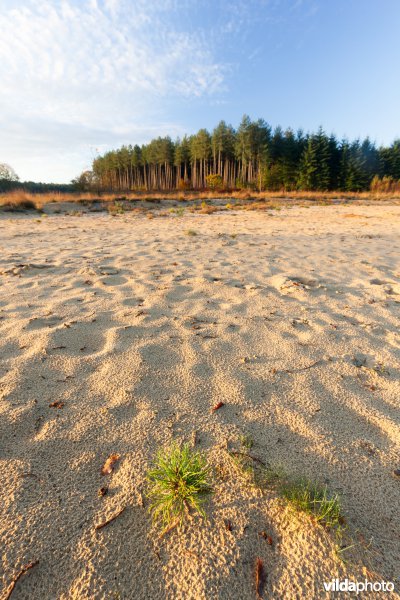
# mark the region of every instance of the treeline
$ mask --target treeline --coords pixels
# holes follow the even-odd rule
[[[327,191],[331,190],[354,191],[369,190],[373,181],[377,191],[383,177],[386,189],[397,189],[400,181],[400,140],[396,140],[390,147],[378,147],[367,138],[363,140],[339,140],[333,135],[328,135],[320,128],[316,133],[306,134],[301,130],[295,132],[291,129],[283,130],[279,126],[274,130],[263,120],[253,121],[245,115],[238,128],[234,128],[223,121],[210,133],[205,129],[200,129],[197,134],[173,141],[170,137],[159,137],[144,145],[127,145],[98,157],[93,162],[92,171],[83,173],[74,183],[83,188],[95,187],[99,190],[149,190],[203,189],[208,187],[219,189],[244,189],[280,191],[306,190]]]
[[[10,191],[22,189],[25,191],[32,193],[40,193],[57,192],[64,193],[73,192],[77,190],[76,184],[64,184],[42,183],[27,181],[11,180],[0,177],[0,193],[10,192]]]

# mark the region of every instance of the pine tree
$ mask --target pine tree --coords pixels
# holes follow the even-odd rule
[[[302,157],[299,172],[298,185],[299,189],[304,190],[315,190],[315,184],[317,168],[317,164],[316,147],[313,138],[309,137],[307,144]]]
[[[225,188],[244,187],[248,186],[255,189],[286,190],[299,189],[321,191],[340,189],[346,191],[357,191],[368,189],[374,179],[375,190],[379,187],[379,178],[386,177],[384,185],[391,189],[400,178],[400,140],[395,140],[391,146],[377,149],[370,139],[338,142],[334,135],[328,137],[321,128],[315,133],[305,136],[301,130],[294,133],[290,128],[284,132],[279,126],[271,134],[271,128],[263,119],[253,121],[245,114],[237,131],[222,120],[211,134],[205,129],[201,129],[194,135],[173,141],[168,137],[159,137],[141,146],[125,145],[95,158],[92,165],[93,179],[98,189],[118,190],[137,189],[156,190],[171,190],[179,187],[201,189],[205,187],[207,176],[211,174],[220,175]]]
[[[312,189],[326,191],[330,188],[330,153],[329,140],[328,138],[321,128],[319,128],[318,132],[313,138],[313,142],[315,145],[315,151],[317,163],[317,167],[314,176],[314,181]]]

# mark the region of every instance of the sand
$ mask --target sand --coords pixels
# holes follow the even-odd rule
[[[400,467],[399,443],[400,353],[400,207],[384,203],[376,206],[325,206],[284,208],[280,211],[225,211],[209,215],[171,214],[150,219],[140,213],[33,216],[5,214],[0,217],[0,502],[1,598],[22,567],[32,561],[40,561],[16,582],[12,599],[256,599],[254,567],[260,556],[266,574],[263,599],[331,598],[322,585],[335,577],[395,581],[396,591],[384,597],[399,598],[399,519],[400,481],[392,472]],[[205,452],[213,466],[214,494],[206,505],[207,521],[196,518],[182,530],[174,530],[159,540],[148,513],[145,476],[156,450],[173,439],[189,441]],[[272,466],[325,483],[342,497],[343,511],[353,547],[338,558],[334,536],[305,515],[296,515],[282,503],[274,489],[258,489],[236,467],[227,450],[241,450],[243,435],[254,442],[250,453]],[[122,455],[111,475],[101,476],[100,469],[111,452]],[[124,512],[102,530],[94,528],[124,508]],[[104,497],[97,496],[102,485],[110,489]],[[271,546],[261,534],[264,530],[273,539]],[[214,413],[210,409],[220,401],[225,405]]]

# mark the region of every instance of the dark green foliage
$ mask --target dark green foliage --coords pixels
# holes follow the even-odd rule
[[[279,126],[272,132],[271,127],[261,119],[253,121],[245,114],[237,130],[222,120],[211,134],[205,129],[200,129],[199,133],[173,141],[168,137],[155,139],[143,146],[125,146],[95,159],[93,163],[93,186],[108,190],[148,190],[205,189],[209,175],[219,175],[222,181],[221,189],[279,190],[290,191],[298,189],[308,191],[342,190],[347,192],[368,190],[375,176],[400,180],[400,140],[396,140],[390,147],[378,149],[370,140],[340,141],[333,135],[328,136],[321,128],[315,133],[306,135],[300,130],[296,134],[290,129],[283,131]]]
[[[379,158],[381,162],[382,175],[391,177],[396,180],[400,180],[400,139],[396,139],[390,147],[386,148],[381,148],[379,151]]]
[[[317,164],[316,147],[311,137],[308,140],[307,146],[302,156],[299,171],[298,185],[299,189],[304,190],[312,190],[316,189],[315,185],[317,170]]]
[[[19,182],[21,181],[15,181],[1,180],[0,178],[0,193],[23,189],[24,191],[38,194],[56,192],[65,193],[77,191],[75,184],[60,184],[46,183],[27,181]]]
[[[330,189],[331,179],[331,158],[332,143],[320,127],[317,133],[309,137],[307,145],[302,157],[300,165],[298,184],[300,189],[305,190],[317,190],[326,191]]]

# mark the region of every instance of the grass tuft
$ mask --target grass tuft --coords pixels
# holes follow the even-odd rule
[[[215,206],[214,206],[207,204],[204,200],[201,204],[200,214],[211,214],[217,211],[219,209]]]
[[[281,482],[279,489],[280,495],[296,510],[300,512],[304,512],[311,515],[319,522],[330,528],[338,527],[343,521],[341,510],[340,500],[338,495],[329,493],[327,487],[303,478],[295,480],[288,480]]]
[[[172,524],[181,524],[192,510],[205,518],[205,513],[202,505],[208,495],[212,490],[209,480],[210,474],[210,468],[203,454],[192,450],[188,443],[181,446],[175,443],[170,448],[160,450],[157,455],[152,469],[148,471],[147,478],[150,484],[148,495],[151,501],[150,508],[155,522],[161,523],[164,527],[168,527]]]

